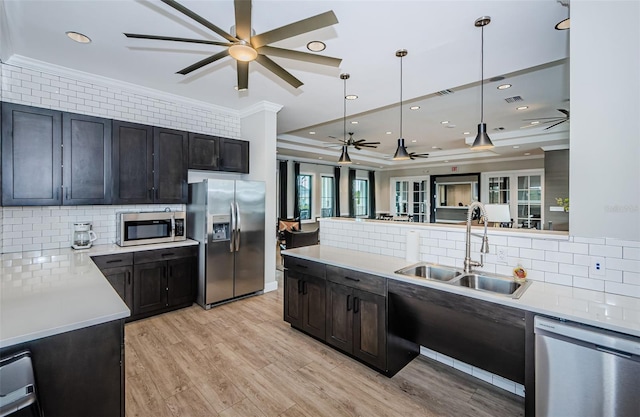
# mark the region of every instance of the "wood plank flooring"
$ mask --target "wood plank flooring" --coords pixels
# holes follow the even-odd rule
[[[273,417],[325,417],[357,416],[378,417],[439,416],[508,417],[525,415],[523,399],[424,357],[419,357],[391,379],[385,377],[315,340],[291,328],[282,318],[283,294],[280,290],[206,310],[195,306],[125,325],[126,389],[126,417],[142,416]]]

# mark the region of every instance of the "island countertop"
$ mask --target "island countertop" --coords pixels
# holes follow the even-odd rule
[[[396,274],[395,271],[414,263],[401,258],[381,255],[322,245],[316,245],[282,251],[282,254],[346,268],[384,277],[480,299],[537,313],[577,322],[640,337],[640,299],[631,297],[572,287],[536,281],[532,281],[529,287],[519,299],[515,299],[487,292],[451,285],[441,282]]]
[[[74,250],[70,248],[1,254],[0,275],[0,344],[2,348],[37,339],[112,321],[130,316],[130,310],[90,258],[96,256],[139,251],[162,249],[170,247],[198,245],[196,241],[188,240],[167,244],[145,245],[122,248],[116,245],[101,245],[82,250]]]

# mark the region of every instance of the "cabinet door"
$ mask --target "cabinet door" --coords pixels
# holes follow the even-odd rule
[[[353,319],[353,329],[354,333],[353,346],[353,354],[357,357],[374,366],[382,370],[386,370],[386,298],[369,292],[354,290]]]
[[[153,128],[149,126],[119,121],[113,121],[112,161],[113,187],[113,203],[118,204],[145,204],[153,202]]]
[[[154,203],[165,203],[178,204],[187,203],[188,194],[187,175],[187,163],[188,141],[187,132],[178,131],[169,129],[155,127],[154,132],[154,197]]]
[[[50,205],[60,205],[62,200],[61,186],[62,164],[61,147],[62,141],[61,126],[62,116],[61,112],[44,109],[6,103],[2,103],[2,206]]]
[[[132,280],[133,268],[130,266],[124,266],[122,267],[106,268],[101,270],[102,273],[113,287],[131,311],[133,307],[132,297],[133,293],[132,288]]]
[[[326,280],[311,276],[305,276],[302,285],[303,307],[303,320],[302,327],[304,331],[320,339],[325,340],[326,314]]]
[[[133,298],[134,302],[133,315],[147,314],[167,307],[167,295],[166,262],[155,262],[137,265],[134,265],[134,279]]]
[[[112,142],[111,133],[111,120],[76,114],[64,113],[62,125],[63,139],[63,189],[64,195],[63,204],[67,205],[90,204],[109,204],[111,200],[111,146]]]
[[[249,173],[249,142],[240,140],[224,138],[219,138],[219,153],[220,157],[219,164],[219,169],[225,171],[244,173]]]
[[[327,282],[326,299],[326,342],[348,353],[352,353],[353,349],[353,290],[345,286],[331,282]]]
[[[294,327],[302,329],[302,319],[302,288],[303,282],[296,274],[289,271],[285,271],[284,286],[284,320],[289,323]]]
[[[168,275],[168,306],[189,305],[195,301],[195,290],[196,286],[194,270],[194,257],[185,258],[167,261]]]
[[[219,137],[193,133],[189,133],[188,154],[189,152],[188,165],[188,169],[211,170],[219,170]]]

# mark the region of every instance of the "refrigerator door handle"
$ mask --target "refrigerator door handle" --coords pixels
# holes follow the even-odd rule
[[[235,248],[235,252],[239,251],[240,247],[241,225],[241,216],[239,206],[237,202],[235,203],[236,207],[236,227]]]
[[[230,231],[230,243],[229,250],[230,252],[234,252],[235,241],[236,233],[236,217],[233,203],[230,203],[230,218],[231,222]]]

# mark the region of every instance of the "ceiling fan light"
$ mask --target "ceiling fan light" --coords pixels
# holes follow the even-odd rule
[[[351,164],[352,162],[348,154],[347,147],[345,144],[343,147],[342,145],[342,152],[338,162],[340,164]]]
[[[252,61],[256,59],[258,54],[256,50],[252,47],[245,41],[240,41],[240,42],[229,47],[229,53],[232,57],[238,61],[247,62]]]
[[[398,146],[392,160],[396,161],[401,160],[409,160],[410,156],[405,147],[403,138],[399,138],[401,139],[398,139]]]
[[[493,143],[486,132],[486,124],[481,122],[478,126],[478,132],[476,137],[472,145],[472,149],[489,149],[494,147]]]

